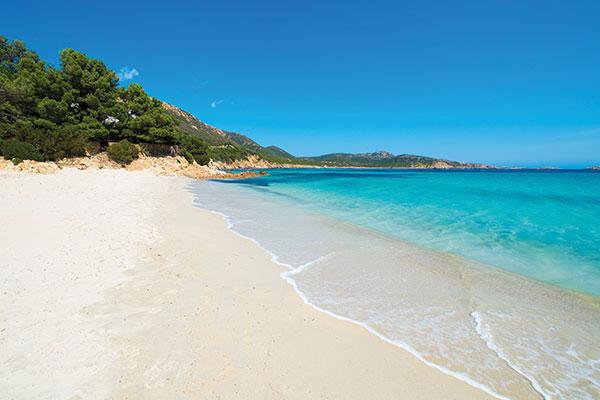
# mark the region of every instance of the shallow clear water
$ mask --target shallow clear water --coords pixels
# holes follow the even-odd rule
[[[273,170],[268,177],[232,182],[206,182],[193,185],[197,204],[227,215],[234,231],[254,239],[290,269],[284,276],[308,302],[325,311],[360,323],[382,338],[407,349],[430,364],[500,396],[515,398],[600,398],[600,303],[596,296],[600,295],[600,173],[586,172],[379,171],[365,170]]]

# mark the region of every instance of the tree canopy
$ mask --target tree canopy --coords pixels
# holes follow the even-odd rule
[[[149,96],[139,84],[132,84],[127,87],[120,87],[117,75],[102,62],[69,48],[60,52],[60,68],[48,65],[33,51],[27,49],[24,43],[17,40],[11,42],[6,38],[0,35],[0,141],[14,139],[31,144],[47,160],[55,160],[60,158],[85,155],[92,148],[106,148],[109,142],[117,142],[125,139],[136,144],[160,144],[181,147],[181,153],[206,163],[206,146],[201,140],[191,139],[178,130],[175,119],[164,110],[160,101]]]

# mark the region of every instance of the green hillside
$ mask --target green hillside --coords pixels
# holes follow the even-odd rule
[[[211,158],[220,161],[230,161],[243,159],[250,155],[256,155],[268,161],[276,163],[296,163],[305,164],[310,163],[299,159],[285,151],[275,146],[264,147],[260,145],[253,140],[243,134],[222,130],[204,123],[192,114],[167,103],[163,103],[163,107],[177,120],[179,129],[184,132],[202,139],[208,145]]]

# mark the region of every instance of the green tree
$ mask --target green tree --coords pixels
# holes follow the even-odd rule
[[[16,66],[20,57],[27,52],[24,42],[16,40],[10,43],[6,37],[0,35],[0,74],[9,75],[16,73]]]
[[[121,136],[133,142],[140,142],[170,144],[177,144],[179,141],[179,136],[174,118],[167,114],[162,107],[161,102],[148,96],[139,84],[131,84],[126,88],[119,90],[119,97],[121,101],[118,107],[120,119],[119,124]]]
[[[0,35],[0,141],[12,138],[31,144],[47,160],[84,155],[87,148],[104,148],[110,141],[126,139],[134,143],[179,147],[191,158],[200,163],[208,162],[208,150],[204,142],[179,131],[175,119],[164,110],[160,101],[149,96],[140,85],[134,84],[119,89],[117,75],[102,62],[71,49],[65,49],[60,54],[60,69],[45,64],[35,52],[28,50],[22,41],[9,41]]]
[[[99,122],[104,121],[110,114],[115,112],[115,106],[118,93],[117,92],[118,79],[115,73],[99,60],[91,59],[83,54],[72,49],[64,49],[60,55],[61,67],[62,71],[59,76],[63,83],[61,90],[61,100],[69,104],[72,114],[77,115],[80,121],[86,116],[94,118]]]

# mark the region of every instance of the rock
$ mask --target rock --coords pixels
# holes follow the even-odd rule
[[[0,156],[0,170],[10,170],[10,171],[14,170],[14,165],[11,160],[7,160]]]
[[[20,172],[24,172],[44,174],[51,174],[56,172],[60,169],[55,163],[51,162],[39,162],[31,160],[25,160],[15,166],[15,170]]]
[[[80,170],[93,169],[101,169],[106,168],[117,169],[122,167],[119,164],[109,159],[106,153],[104,152],[88,157],[84,157],[68,158],[57,161],[57,165],[60,167],[72,167],[76,168]]]
[[[237,179],[265,175],[266,173],[245,172],[241,173],[231,173],[222,171],[212,166],[206,166],[200,165],[195,162],[191,163],[181,156],[155,157],[148,157],[142,154],[138,159],[134,160],[131,164],[125,167],[128,171],[137,171],[148,170],[157,175],[168,176],[184,176],[196,179],[221,178]],[[84,157],[64,159],[54,162],[39,162],[28,160],[22,162],[16,166],[10,161],[0,157],[0,170],[19,172],[26,172],[47,174],[55,172],[62,168],[76,168],[80,170],[109,168],[114,169],[124,168],[122,166],[109,159],[106,153],[100,153],[91,157]]]
[[[210,161],[209,166],[217,169],[261,169],[280,168],[287,167],[287,165],[280,164],[267,161],[263,159],[256,155],[250,155],[245,159],[239,160],[235,160],[231,162]]]

